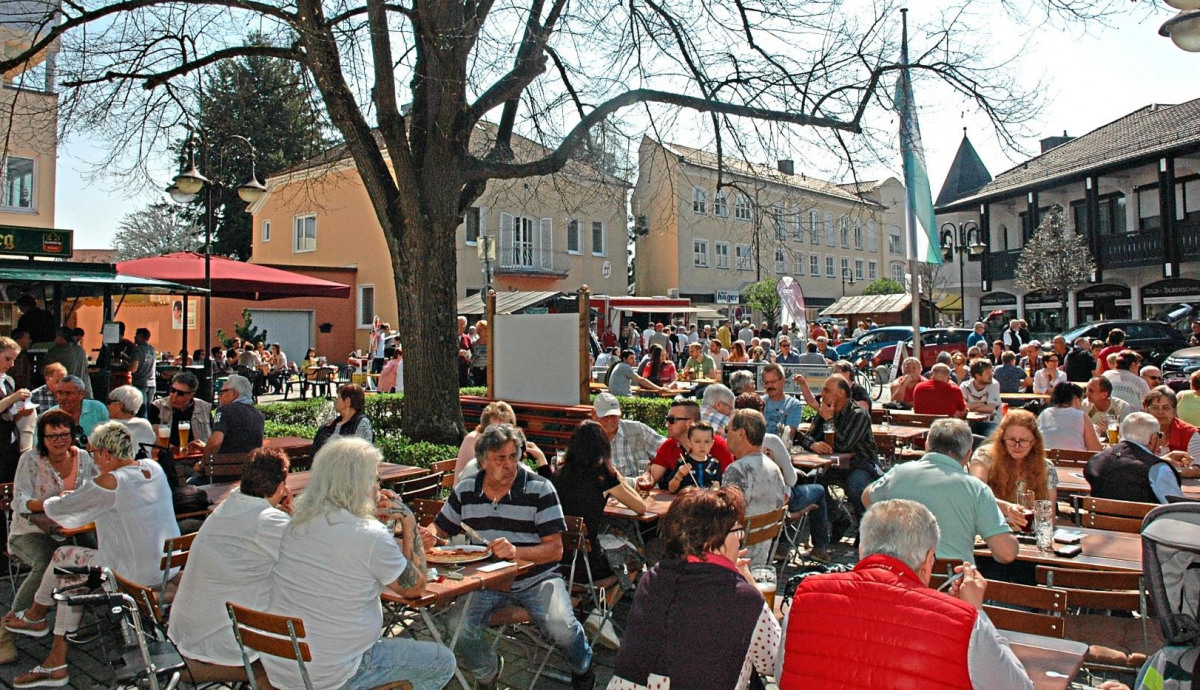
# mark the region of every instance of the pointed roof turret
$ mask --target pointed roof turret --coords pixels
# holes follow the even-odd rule
[[[993,179],[968,138],[967,128],[963,127],[964,136],[935,203],[935,207],[940,207],[967,196],[979,190]]]

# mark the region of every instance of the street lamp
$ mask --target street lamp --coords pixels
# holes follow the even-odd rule
[[[207,201],[204,247],[204,281],[206,292],[204,296],[205,352],[208,386],[212,385],[211,330],[211,245],[214,217],[212,188],[221,184],[205,177],[196,165],[195,160],[197,145],[201,147],[202,159],[208,165],[209,137],[189,127],[189,133],[180,162],[181,172],[173,178],[172,184],[165,189],[173,201],[182,204],[191,203],[203,189],[207,191]],[[249,138],[231,133],[224,138],[241,142],[249,149],[251,170],[249,180],[235,188],[240,199],[249,204],[256,203],[268,190],[256,177],[256,149]],[[187,323],[185,315],[183,335],[186,344]]]
[[[982,242],[982,234],[977,224],[973,221],[967,221],[956,225],[949,222],[942,224],[940,231],[940,242],[943,255],[946,261],[952,260],[954,253],[958,252],[960,279],[960,307],[962,314],[962,324],[966,324],[964,272],[965,266],[965,260],[962,254],[968,252],[974,256],[982,255],[988,247]]]
[[[848,268],[843,268],[841,277],[842,287],[842,296],[845,297],[845,289],[847,284],[853,286],[855,283],[854,273]]]
[[[1180,10],[1178,14],[1164,23],[1159,30],[1160,35],[1171,39],[1179,49],[1190,52],[1200,52],[1200,0],[1166,0],[1168,5]]]

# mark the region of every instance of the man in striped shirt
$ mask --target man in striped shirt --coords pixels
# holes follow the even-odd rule
[[[457,620],[449,625],[452,629],[462,621],[457,653],[459,665],[474,676],[477,687],[492,688],[503,669],[503,661],[492,651],[483,633],[495,611],[511,604],[525,608],[537,625],[562,651],[573,674],[573,689],[592,690],[595,681],[591,649],[581,624],[574,618],[568,588],[556,569],[563,555],[562,533],[567,529],[556,491],[550,481],[521,467],[524,444],[515,427],[503,424],[488,427],[477,440],[475,449],[481,472],[458,483],[433,523],[435,534],[441,539],[462,533],[463,523],[474,529],[488,544],[497,559],[530,561],[535,565],[515,579],[510,592],[484,590],[476,592],[468,605],[458,607]]]

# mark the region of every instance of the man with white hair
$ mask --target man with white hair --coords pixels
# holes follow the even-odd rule
[[[1086,465],[1084,474],[1092,489],[1092,497],[1148,503],[1167,503],[1168,497],[1182,495],[1179,472],[1167,459],[1158,456],[1159,449],[1165,445],[1158,420],[1146,412],[1133,412],[1127,416],[1120,426],[1121,441],[1093,456]]]
[[[755,336],[753,329],[750,326],[749,320],[742,320],[741,329],[739,330],[737,339],[748,345],[752,341]]]
[[[951,370],[946,364],[938,363],[931,368],[929,380],[917,384],[912,391],[913,411],[918,414],[928,414],[962,418],[966,416],[967,410],[962,390],[951,382]]]
[[[901,375],[890,383],[890,398],[892,402],[910,408],[912,407],[912,398],[915,387],[926,380],[922,373],[921,361],[917,358],[911,356],[904,359],[901,365]]]
[[[1011,319],[1008,328],[1002,333],[1002,339],[1005,350],[1016,352],[1020,351],[1025,341],[1022,340],[1020,333],[1020,320],[1016,319]]]
[[[732,372],[728,378],[729,388],[735,397],[744,393],[748,393],[752,394],[756,393],[755,386],[755,377],[753,372],[742,369]]]
[[[721,384],[713,384],[706,387],[701,401],[701,420],[713,426],[714,430],[717,434],[722,435],[733,411],[734,402],[736,397],[731,389]]]
[[[982,322],[976,322],[973,328],[973,332],[967,336],[967,344],[968,348],[977,345],[982,348],[986,348],[989,342],[986,333],[986,324]]]
[[[887,500],[873,506],[864,517],[859,532],[860,561],[851,572],[808,577],[798,586],[783,624],[775,675],[781,688],[841,686],[858,688],[929,687],[931,678],[956,687],[1027,689],[1034,687],[1022,665],[982,609],[987,582],[972,565],[962,566],[963,579],[944,594],[929,588],[940,537],[939,521],[925,506],[910,500]],[[918,635],[897,634],[897,628],[925,631]],[[837,629],[838,635],[825,634]]]
[[[1147,366],[1139,369],[1139,374],[1151,390],[1163,384],[1163,375],[1160,368],[1155,366]]]
[[[897,465],[863,491],[862,500],[864,505],[891,499],[909,499],[925,505],[937,518],[943,535],[937,546],[937,557],[974,563],[974,545],[976,535],[982,537],[991,551],[994,560],[1002,564],[1011,563],[1017,556],[1018,544],[996,503],[995,497],[988,485],[967,472],[966,465],[971,455],[973,438],[970,428],[964,420],[942,418],[931,425],[926,442],[926,454],[919,460]]]
[[[233,375],[228,377],[220,390],[218,401],[221,405],[216,413],[212,433],[204,449],[205,459],[217,454],[249,452],[263,446],[264,415],[254,407],[252,394],[253,384],[245,376]]]

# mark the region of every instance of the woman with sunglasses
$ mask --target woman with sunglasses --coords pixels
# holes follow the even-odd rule
[[[7,544],[10,553],[31,569],[14,594],[12,611],[25,611],[33,602],[33,597],[56,549],[64,540],[42,512],[45,499],[78,489],[99,474],[90,454],[72,444],[74,420],[63,411],[53,410],[44,414],[37,422],[37,446],[23,454],[18,461],[13,487],[12,518]],[[12,633],[0,632],[0,660],[16,656]]]
[[[608,690],[640,690],[663,687],[739,690],[749,687],[752,670],[762,675],[772,675],[780,639],[780,626],[755,585],[740,547],[745,534],[745,498],[736,486],[716,489],[686,489],[675,498],[661,525],[666,544],[665,557],[639,579],[635,598]]]
[[[1056,501],[1057,474],[1053,464],[1046,457],[1043,438],[1033,413],[1023,410],[1013,410],[1003,417],[987,443],[979,448],[972,457],[968,467],[970,474],[978,478],[991,488],[998,506],[1010,525],[1018,529],[1025,527],[1027,522],[1019,502],[1019,496],[1022,491],[1033,491],[1036,499]]]

